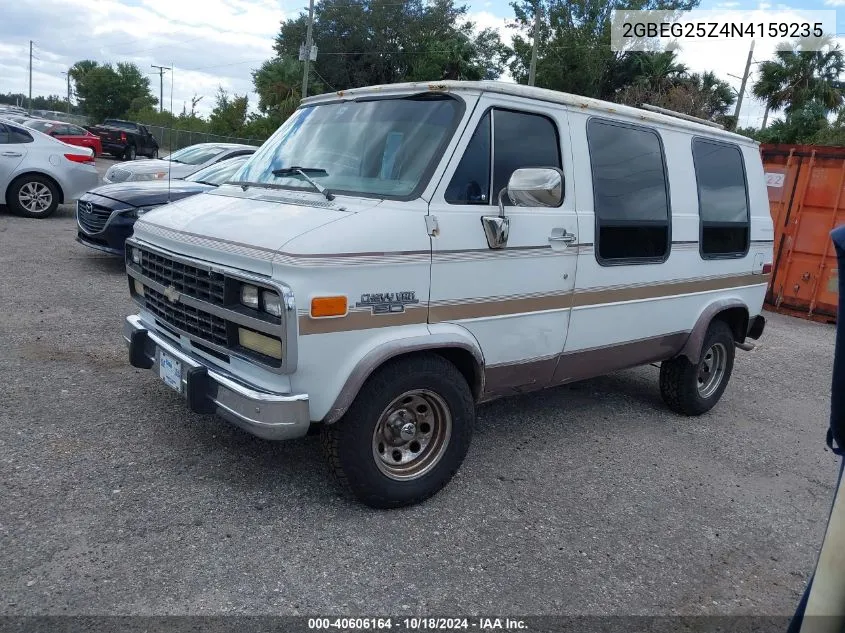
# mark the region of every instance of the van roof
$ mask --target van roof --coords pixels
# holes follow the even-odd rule
[[[362,96],[389,95],[430,91],[435,92],[468,92],[476,94],[489,92],[555,103],[577,108],[624,116],[664,126],[697,132],[707,136],[728,138],[735,142],[756,146],[760,144],[753,139],[706,124],[648,110],[552,90],[500,81],[465,81],[443,80],[444,81],[399,83],[357,88],[312,96],[302,100],[303,106]]]

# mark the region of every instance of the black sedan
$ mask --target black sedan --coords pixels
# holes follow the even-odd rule
[[[123,257],[125,240],[132,235],[134,224],[137,218],[153,208],[210,190],[230,180],[250,156],[244,154],[209,166],[183,179],[132,182],[108,184],[89,191],[78,199],[76,213],[78,229],[77,241],[92,248]]]

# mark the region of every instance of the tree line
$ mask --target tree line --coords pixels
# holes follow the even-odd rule
[[[467,19],[468,7],[453,0],[406,0],[318,0],[315,4],[313,40],[318,49],[318,59],[311,64],[309,94],[387,83],[449,79],[474,80],[499,78],[507,70],[516,82],[527,83],[534,35],[535,0],[512,1],[514,17],[509,24],[515,34],[510,44],[504,43],[495,29],[479,29]],[[695,73],[679,62],[675,51],[617,52],[610,49],[610,13],[615,9],[692,9],[700,0],[540,0],[536,86],[632,105],[648,103],[735,127],[731,113],[737,97],[730,85],[711,72]],[[101,64],[88,59],[75,63],[70,72],[78,100],[77,108],[94,121],[107,117],[123,117],[182,130],[257,139],[266,138],[295,110],[301,97],[302,63],[298,60],[299,48],[306,38],[307,14],[283,21],[274,43],[275,55],[251,73],[258,102],[253,113],[246,95],[231,94],[220,87],[208,117],[198,116],[195,106],[208,96],[196,96],[177,113],[159,112],[149,79],[132,63]],[[774,59],[762,63],[751,91],[767,105],[767,116],[783,115],[783,119],[759,129],[738,130],[767,142],[845,142],[842,84],[843,56],[837,45],[828,40],[821,51],[809,51],[801,41],[779,48]]]

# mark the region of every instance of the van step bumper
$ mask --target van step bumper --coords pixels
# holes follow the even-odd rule
[[[307,394],[282,394],[269,392],[243,383],[239,380],[205,364],[199,359],[182,351],[163,337],[147,329],[137,315],[130,315],[125,321],[123,334],[129,350],[130,363],[135,367],[153,370],[157,375],[162,376],[160,368],[162,354],[179,363],[181,379],[179,392],[185,399],[189,408],[196,413],[207,414],[214,413],[254,435],[264,439],[273,440],[290,439],[305,436],[310,427],[309,399]]]

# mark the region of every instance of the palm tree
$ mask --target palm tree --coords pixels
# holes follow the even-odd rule
[[[634,75],[634,83],[639,85],[655,95],[661,95],[687,73],[687,66],[676,61],[676,53],[672,50],[658,52],[645,52],[637,54],[633,61]]]
[[[769,112],[783,111],[788,115],[812,102],[820,104],[826,113],[838,110],[845,100],[839,77],[845,69],[845,58],[841,49],[830,37],[822,38],[820,50],[807,50],[811,41],[799,39],[792,43],[779,44],[775,53],[775,59],[760,63],[759,77],[752,87],[752,93],[767,104],[762,128],[765,128]]]

